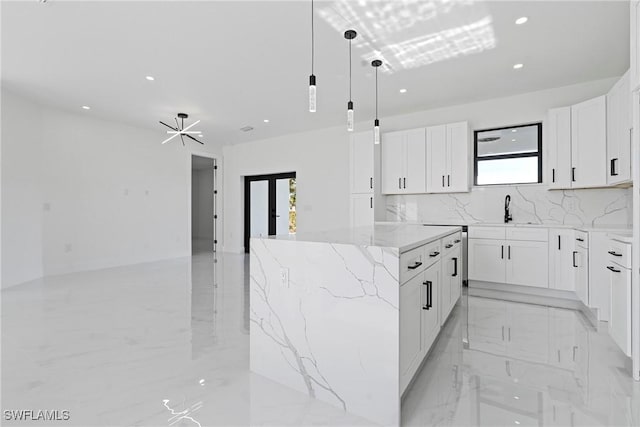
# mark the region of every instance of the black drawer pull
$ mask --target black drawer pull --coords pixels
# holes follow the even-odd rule
[[[576,256],[578,253],[577,251],[573,251],[573,266],[574,268],[578,268],[578,265],[576,265]]]
[[[576,238],[576,240],[580,242],[584,242],[584,239],[580,238]]]
[[[439,251],[435,251],[429,254],[430,257],[435,257],[441,254],[440,253]]]
[[[615,269],[615,268],[611,266],[607,266],[607,269],[611,271],[616,273],[620,273],[621,271],[622,270]]]
[[[461,242],[461,240],[457,239],[455,240],[454,241],[455,245],[456,244]]]
[[[614,251],[608,251],[608,254],[613,255],[611,256],[622,257],[622,254],[617,253]]]
[[[414,265],[410,266],[408,266],[408,269],[413,270],[421,266],[422,264],[422,262],[416,262]]]
[[[454,263],[454,271],[452,275],[452,277],[457,277],[458,275],[458,258],[454,257],[452,259]]]
[[[423,285],[427,286],[426,303],[427,304],[422,307],[423,310],[428,310],[433,307],[432,306],[432,289],[433,283],[430,281],[427,281],[423,282]]]
[[[448,248],[446,249],[451,248],[453,247],[453,244],[448,244],[444,246],[446,247],[444,248]]]

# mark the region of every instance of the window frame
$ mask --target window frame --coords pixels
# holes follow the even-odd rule
[[[518,185],[539,184],[543,183],[543,155],[542,132],[542,122],[531,123],[494,128],[474,130],[474,186],[483,187],[491,186]],[[538,133],[538,141],[536,155],[532,152],[524,153],[504,154],[485,156],[478,158],[478,134],[483,132],[504,130],[518,128],[527,127],[536,125]],[[487,160],[501,160],[519,158],[535,157],[538,156],[538,166],[537,170],[538,174],[538,178],[537,182],[515,182],[491,184],[478,184],[478,163]]]

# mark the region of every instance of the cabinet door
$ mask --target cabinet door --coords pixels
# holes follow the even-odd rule
[[[447,257],[450,261],[449,260],[452,270],[453,271],[449,274],[450,288],[450,311],[455,305],[461,296],[462,276],[462,264],[463,260],[461,258],[461,247],[458,245],[455,249],[451,251]]]
[[[446,125],[447,135],[447,163],[448,167],[447,188],[447,192],[469,192],[469,130],[467,122],[460,122]]]
[[[445,124],[440,126],[434,126],[426,128],[427,156],[427,192],[434,193],[446,192],[447,166],[446,158],[447,152],[447,128]]]
[[[400,194],[404,192],[402,188],[402,178],[404,174],[405,144],[405,132],[391,132],[382,135],[381,163],[382,165],[382,194]]]
[[[421,315],[421,353],[422,357],[426,356],[440,328],[440,309],[441,311],[440,300],[441,268],[441,262],[437,262],[424,272],[424,280],[422,288],[422,297],[423,305]]]
[[[605,321],[609,321],[610,297],[610,272],[607,268],[611,255],[607,253],[610,249],[610,239],[607,232],[601,232],[589,231],[589,267],[589,299],[590,307],[598,309],[598,320]]]
[[[505,264],[506,258],[505,249],[505,241],[501,240],[479,239],[469,239],[468,244],[468,276],[469,280],[475,280],[501,283],[505,283]]]
[[[630,156],[631,158],[631,109],[632,95],[630,91],[629,74],[628,72],[616,83],[607,96],[607,161],[606,165],[607,171],[607,181],[609,185],[613,185],[629,181],[631,177]]]
[[[586,306],[589,306],[589,298],[588,285],[589,281],[588,272],[588,250],[577,246],[573,252],[572,262],[574,267],[575,289],[577,295]]]
[[[405,193],[426,193],[426,143],[425,128],[406,130],[406,143],[405,160],[406,170],[403,179],[402,188]]]
[[[419,362],[421,343],[421,315],[423,302],[422,298],[423,276],[421,273],[400,287],[400,361],[401,389],[404,389],[410,380]]]
[[[629,356],[631,352],[631,270],[623,268],[615,264],[611,263],[609,265],[611,273],[611,305],[609,327],[609,332],[614,341],[618,344],[624,353]]]
[[[576,188],[597,187],[605,186],[607,182],[606,175],[606,153],[606,97],[605,95],[571,106],[571,137],[572,187]]]
[[[549,229],[549,243],[548,247],[549,261],[549,288],[554,289],[571,291],[575,291],[575,279],[574,268],[572,264],[572,256],[575,245],[575,238],[573,230],[563,229]]]
[[[547,120],[545,124],[546,134],[546,181],[550,188],[571,188],[571,107],[563,107],[549,110],[547,116]]]
[[[351,226],[353,227],[374,226],[374,215],[373,194],[351,194]]]
[[[549,255],[547,242],[520,241],[506,241],[506,282],[512,284],[548,288],[548,259]]]
[[[373,131],[357,132],[352,135],[350,147],[351,163],[351,193],[373,193],[374,161],[374,154]]]

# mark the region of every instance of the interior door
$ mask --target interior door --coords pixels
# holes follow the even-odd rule
[[[295,231],[295,216],[290,217],[295,211],[295,172],[277,174],[250,176],[245,176],[245,219],[244,242],[245,252],[249,252],[250,237],[288,234]]]

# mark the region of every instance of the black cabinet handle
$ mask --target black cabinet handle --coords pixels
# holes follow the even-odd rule
[[[450,175],[447,175],[447,185],[449,188],[450,184]]]
[[[426,300],[426,304],[421,308],[424,310],[429,310],[432,306],[432,282],[430,281],[426,281],[422,283],[427,287]]]
[[[402,180],[403,179],[399,178],[399,189],[402,189]]]
[[[577,251],[573,251],[573,267],[575,268],[579,267],[576,264],[576,256],[578,252]]]
[[[370,177],[370,189],[373,189],[373,179],[374,178]]]
[[[374,198],[370,197],[370,207],[372,210],[373,206],[373,199]]]
[[[445,181],[444,183],[445,177],[446,176],[442,175],[442,187],[446,186],[445,185]]]
[[[446,244],[445,247],[446,248],[448,249],[453,247],[453,244]]]
[[[412,266],[408,266],[408,269],[413,270],[421,266],[422,264],[422,262],[418,262],[420,261],[417,262],[413,265]]]
[[[552,182],[555,183],[555,168],[552,168]]]
[[[616,273],[620,273],[621,271],[622,270],[615,269],[615,268],[611,266],[607,266],[607,269],[611,271]]]
[[[439,255],[440,253],[439,251],[435,251],[429,254],[430,257],[435,257]]]
[[[504,245],[502,245],[501,248],[501,259],[504,259]]]
[[[455,245],[456,244],[461,242],[461,240],[457,239],[455,240],[454,241]]]
[[[618,176],[618,172],[615,169],[616,163],[618,160],[618,158],[612,158],[610,161],[610,172],[611,176]]]
[[[406,189],[406,178],[403,178],[403,188]]]
[[[458,273],[458,258],[454,257],[452,259],[454,263],[454,271],[452,275],[452,277],[457,277]]]
[[[572,167],[572,182],[575,182],[576,181],[575,177],[575,173],[576,169],[575,167]]]
[[[561,237],[562,236],[558,235],[558,250],[561,250]]]
[[[510,261],[511,257],[511,247],[509,244],[508,249],[508,258]]]
[[[576,240],[580,242],[584,242],[584,239],[580,238],[576,238]]]
[[[622,257],[622,254],[617,253],[614,251],[608,251],[608,254],[613,255],[611,256]]]

